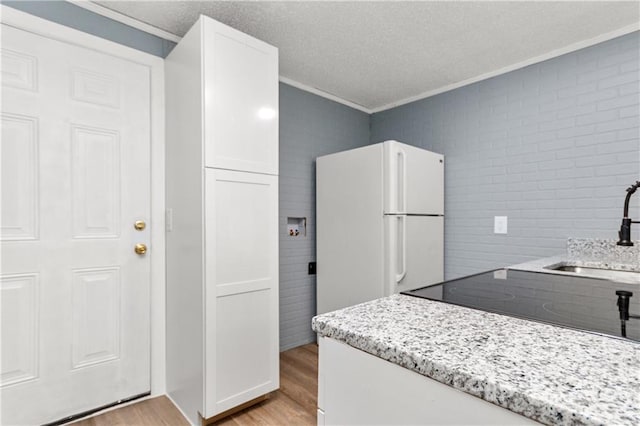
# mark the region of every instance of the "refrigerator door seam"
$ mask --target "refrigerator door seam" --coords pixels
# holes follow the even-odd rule
[[[444,215],[442,214],[417,214],[399,213],[383,213],[384,216],[413,216],[432,217],[444,217]]]

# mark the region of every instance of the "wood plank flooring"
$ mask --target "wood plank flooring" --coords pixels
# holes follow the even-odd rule
[[[234,414],[215,424],[223,426],[277,425],[316,426],[318,357],[318,348],[315,342],[280,353],[280,389],[272,394],[268,400]],[[161,396],[124,407],[73,423],[74,426],[118,426],[122,425],[151,426],[188,426],[189,424],[167,397]]]
[[[126,425],[145,426],[189,426],[189,424],[180,412],[166,396],[160,396],[110,411],[96,416],[81,420],[71,424],[74,426],[122,426]]]
[[[267,401],[242,411],[222,420],[217,424],[227,426],[274,425],[316,425],[317,397],[317,378],[318,368],[317,364],[318,348],[316,344],[309,344],[280,353],[280,389]]]

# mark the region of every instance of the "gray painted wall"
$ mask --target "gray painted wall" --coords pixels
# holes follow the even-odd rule
[[[445,154],[445,277],[451,278],[564,252],[567,237],[617,238],[626,187],[640,179],[640,70],[640,32],[619,38],[446,93],[372,115],[371,120],[371,143],[393,138],[440,153]],[[508,235],[493,234],[493,218],[497,215],[508,215]],[[640,194],[633,199],[631,217],[640,220]],[[633,239],[640,239],[640,225],[635,225]]]
[[[366,145],[369,141],[369,115],[345,106],[284,84],[280,84],[280,236],[280,348],[284,350],[314,341],[315,336],[310,327],[311,319],[315,314],[315,276],[307,274],[308,261],[315,261],[315,157]],[[307,237],[289,237],[286,231],[287,219],[289,217],[307,217]]]

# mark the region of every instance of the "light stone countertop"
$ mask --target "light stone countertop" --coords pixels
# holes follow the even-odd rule
[[[640,241],[636,242],[634,246],[628,247],[617,246],[615,240],[568,238],[567,243],[567,249],[566,254],[530,261],[508,267],[508,269],[515,269],[551,273],[566,274],[582,276],[586,274],[579,274],[555,271],[544,268],[547,266],[560,264],[607,270],[613,270],[631,272],[640,272]],[[609,278],[618,279],[614,272]],[[601,273],[596,277],[603,277]]]
[[[561,275],[582,276],[607,279],[625,283],[640,284],[640,241],[631,247],[625,247],[617,246],[614,240],[585,239],[569,238],[567,242],[567,254],[544,258],[510,266],[506,269],[512,269],[536,272],[552,273]],[[600,269],[597,274],[591,274],[589,270],[578,273],[548,269],[550,267],[563,265]]]
[[[395,295],[314,317],[311,328],[319,335],[337,340],[542,423],[553,425],[640,425],[640,343],[602,336],[448,304],[402,295]]]
[[[632,284],[636,284],[640,285],[640,273],[635,271],[628,264],[626,269],[616,269],[612,271],[605,269],[599,270],[597,275],[590,273],[588,269],[580,273],[565,271],[559,271],[547,268],[550,266],[574,266],[590,268],[597,268],[610,267],[601,263],[590,261],[583,261],[571,258],[566,255],[558,255],[513,265],[506,268],[507,269],[547,273],[580,277],[587,277],[605,279]],[[623,274],[618,273],[622,270]]]
[[[626,247],[617,245],[615,240],[576,238],[569,238],[567,241],[567,256],[570,262],[576,262],[581,266],[618,270],[640,272],[640,241],[635,241],[634,246]]]

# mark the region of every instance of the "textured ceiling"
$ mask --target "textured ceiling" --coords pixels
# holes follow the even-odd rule
[[[101,5],[180,36],[184,35],[200,14],[204,14],[267,42],[279,48],[281,76],[374,110],[469,79],[490,73],[537,56],[635,24],[640,21],[640,3],[635,1],[565,2],[400,2],[396,1],[380,2],[352,1],[347,2],[307,1],[272,2],[198,1],[97,1]]]

